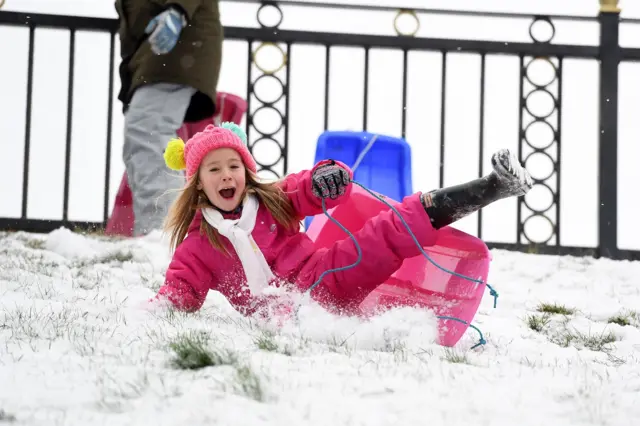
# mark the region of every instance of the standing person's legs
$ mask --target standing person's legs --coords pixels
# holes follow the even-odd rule
[[[183,177],[172,174],[165,164],[163,154],[166,145],[169,140],[176,137],[176,133],[182,124],[192,96],[197,91],[188,86],[166,83],[143,85],[135,91],[125,118],[125,133],[123,154],[128,180],[133,196],[133,207],[135,218],[133,236],[144,235],[155,229],[161,229],[169,207],[175,197],[175,193],[166,193],[167,190],[178,189],[184,185]]]

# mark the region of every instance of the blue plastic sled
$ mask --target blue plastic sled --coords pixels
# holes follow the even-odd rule
[[[408,143],[404,139],[366,132],[342,131],[325,131],[318,139],[316,150],[315,163],[325,159],[332,159],[340,161],[354,169],[354,179],[374,191],[398,201],[413,192],[412,187],[411,151]],[[308,229],[311,222],[315,216],[305,218],[305,229]]]

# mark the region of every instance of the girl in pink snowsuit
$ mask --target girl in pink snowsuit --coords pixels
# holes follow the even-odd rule
[[[322,213],[322,199],[329,210],[350,196],[352,172],[345,164],[331,160],[321,161],[310,170],[288,175],[279,182],[263,183],[258,180],[256,163],[246,146],[246,135],[234,123],[225,123],[220,127],[209,126],[185,143],[180,140],[170,141],[165,152],[165,162],[174,170],[186,169],[187,182],[171,209],[166,223],[174,253],[166,274],[165,282],[155,298],[167,298],[175,308],[187,311],[199,310],[210,289],[222,293],[239,312],[249,316],[262,306],[269,287],[289,283],[304,293],[327,270],[353,264],[359,255],[351,238],[338,241],[331,247],[316,250],[310,238],[299,229],[304,217]],[[354,314],[365,297],[399,268],[404,259],[419,255],[420,251],[399,218],[389,209],[372,218],[354,235],[362,250],[361,262],[356,267],[326,275],[310,294],[313,299],[333,312]],[[434,245],[439,229],[501,198],[524,195],[532,186],[530,175],[507,150],[500,150],[492,158],[494,169],[488,176],[458,186],[407,196],[397,208],[422,246]]]

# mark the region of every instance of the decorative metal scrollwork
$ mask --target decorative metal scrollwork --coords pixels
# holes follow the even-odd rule
[[[259,167],[259,172],[262,177],[272,178],[279,178],[286,172],[287,164],[287,144],[286,129],[288,122],[287,114],[288,78],[288,57],[289,45],[284,49],[278,44],[271,42],[261,42],[256,49],[251,51],[251,60],[259,72],[257,76],[253,76],[249,70],[249,108],[247,112],[247,133],[249,140],[249,148]],[[261,28],[277,30],[283,20],[283,14],[278,4],[274,2],[262,2],[258,9],[256,17]],[[271,10],[277,13],[276,23],[266,23],[265,16]],[[280,56],[280,61],[276,65],[270,64],[268,58],[274,58],[274,53],[270,56],[269,51],[273,52]],[[278,75],[283,69],[286,76],[286,82]],[[285,111],[281,111],[277,104],[282,104],[284,99]],[[277,168],[282,163],[283,173],[278,173]],[[253,135],[251,130],[255,131],[257,135]],[[261,120],[264,115],[265,119]]]
[[[399,9],[394,19],[393,23],[394,29],[399,36],[414,37],[420,29],[420,22],[419,18],[414,10],[408,9]],[[410,16],[415,22],[413,30],[405,33],[401,31],[398,24],[401,17],[406,16],[404,15]]]
[[[520,131],[520,144],[521,160],[530,173],[534,183],[532,190],[524,197],[520,197],[518,208],[519,212],[518,241],[522,242],[522,237],[532,244],[547,244],[555,237],[555,243],[559,245],[559,235],[558,226],[559,182],[560,118],[561,62],[558,58],[540,57],[523,58],[521,103],[522,123]],[[529,28],[529,33],[534,43],[551,43],[555,34],[555,28],[549,17],[535,17]],[[542,238],[534,238],[528,228],[537,221],[549,226],[549,233]],[[547,37],[537,37],[533,29],[546,27]],[[555,206],[555,220],[550,216]],[[522,211],[524,206],[529,212]],[[529,90],[524,90],[527,85]]]

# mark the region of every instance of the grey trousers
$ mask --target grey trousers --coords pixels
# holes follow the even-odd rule
[[[177,189],[184,187],[184,177],[168,168],[164,162],[163,153],[168,141],[177,136],[176,132],[181,126],[192,95],[197,91],[189,86],[165,83],[158,83],[143,86],[137,89],[133,96],[125,117],[125,130],[123,156],[128,180],[133,196],[133,209],[135,217],[133,235],[138,236],[144,235],[153,230],[161,229],[169,208],[177,195]]]

